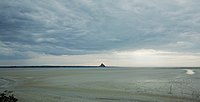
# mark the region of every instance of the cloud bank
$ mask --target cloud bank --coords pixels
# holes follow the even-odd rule
[[[0,0],[0,50],[0,59],[3,60],[28,59],[36,57],[39,55],[51,55],[55,56],[68,55],[83,55],[87,54],[110,53],[117,51],[124,51],[144,49],[150,49],[173,52],[188,53],[198,53],[200,50],[200,11],[200,1],[196,0],[164,0],[160,1],[156,0],[66,0],[41,0],[37,1],[29,0]]]

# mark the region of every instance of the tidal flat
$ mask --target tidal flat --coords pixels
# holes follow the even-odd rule
[[[195,69],[179,68],[115,68],[0,68],[0,91],[9,90],[14,91],[15,96],[19,99],[19,102],[200,102],[200,69],[196,68]]]

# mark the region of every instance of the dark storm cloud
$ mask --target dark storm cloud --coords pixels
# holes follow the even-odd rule
[[[152,0],[100,0],[41,0],[37,1],[29,0],[0,0],[0,48],[5,50],[1,50],[1,59],[11,58],[25,58],[30,57],[28,52],[41,54],[63,55],[67,55],[95,53],[99,53],[103,51],[121,50],[148,49],[148,48],[162,50],[196,52],[200,50],[199,46],[200,42],[200,22],[200,9],[198,0],[166,0],[162,1]],[[9,53],[5,52],[9,49]]]

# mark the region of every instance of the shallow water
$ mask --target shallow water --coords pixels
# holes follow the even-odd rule
[[[110,68],[106,69],[76,68],[42,68],[32,69],[30,68],[26,69],[20,68],[15,69],[0,69],[0,91],[7,90],[13,90],[15,94],[19,99],[19,102],[83,102],[145,102],[154,102],[158,101],[167,102],[200,102],[200,69],[190,69],[190,72],[196,72],[192,74],[187,74],[188,70],[179,69],[145,68]]]

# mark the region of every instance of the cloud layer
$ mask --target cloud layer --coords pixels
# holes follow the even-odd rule
[[[43,54],[50,55],[77,55],[90,54],[103,53],[117,51],[122,51],[144,49],[151,49],[176,52],[196,53],[200,51],[200,6],[200,1],[196,0],[118,0],[45,0],[41,0],[37,1],[29,0],[1,0],[0,7],[0,58],[1,60],[34,58],[32,57]]]

